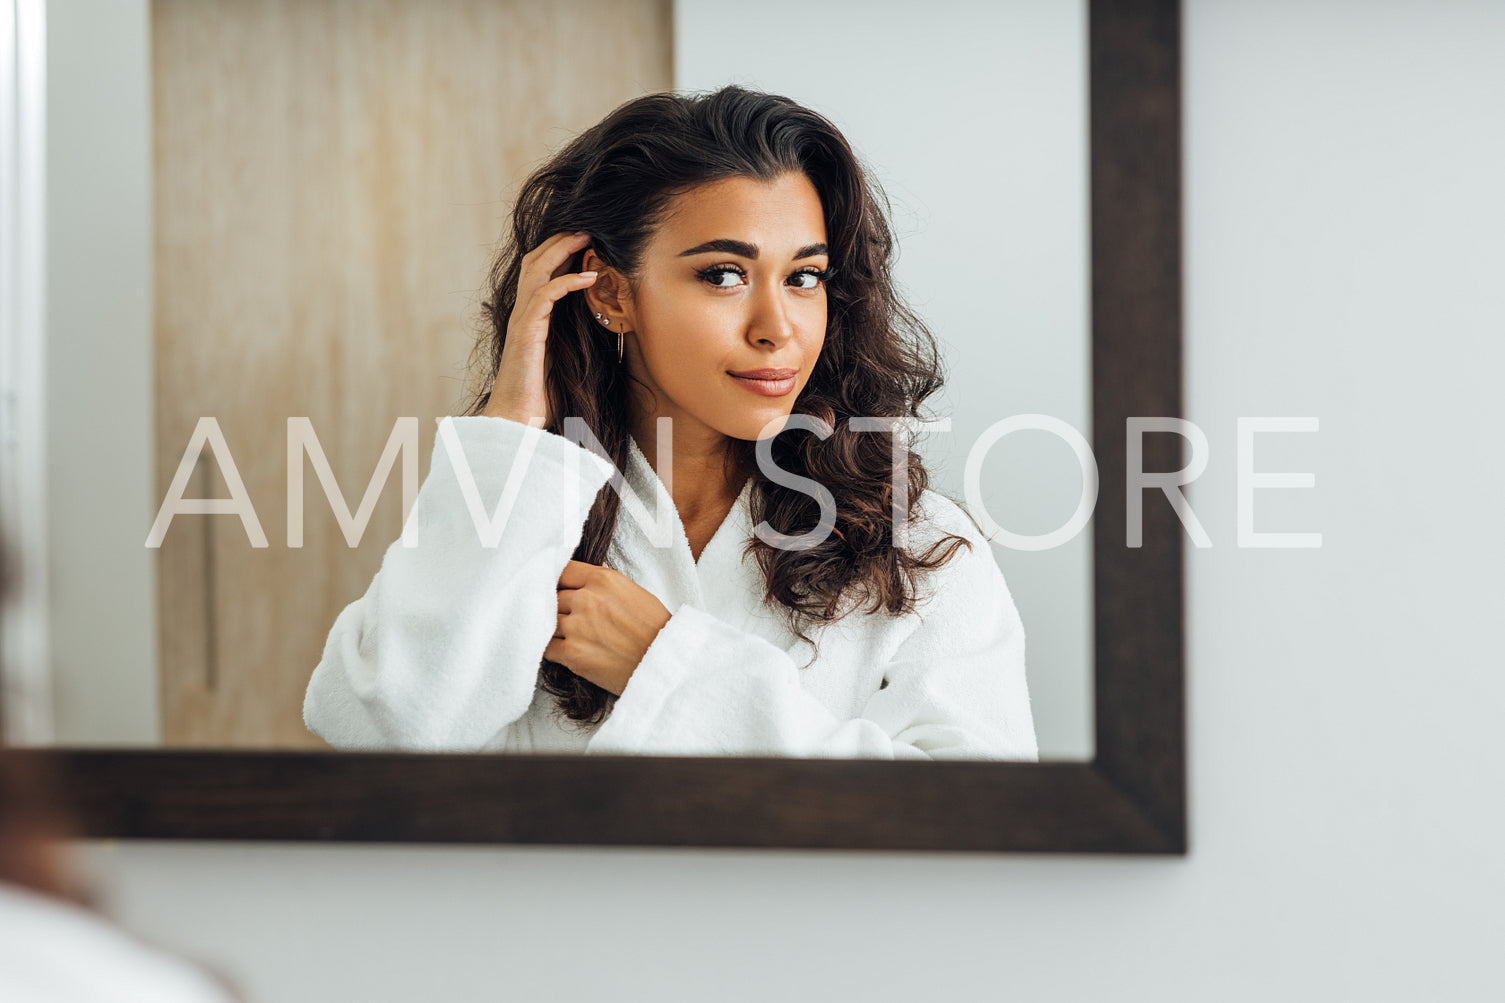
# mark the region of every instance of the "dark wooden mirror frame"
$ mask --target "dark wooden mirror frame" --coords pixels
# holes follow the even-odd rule
[[[1103,490],[1094,516],[1095,758],[1089,762],[993,763],[764,758],[614,757],[244,751],[30,749],[10,751],[57,781],[83,836],[170,839],[444,842],[1185,854],[1187,846],[1184,680],[1182,528],[1169,506],[1145,506],[1143,547],[1125,546],[1125,419],[1130,416],[1178,416],[1181,404],[1180,23],[1179,0],[1090,0],[1089,11],[1093,440]],[[1160,435],[1145,440],[1146,470],[1180,469],[1181,437]]]

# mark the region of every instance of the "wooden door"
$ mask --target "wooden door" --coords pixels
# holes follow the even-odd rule
[[[337,613],[363,593],[402,526],[400,469],[394,469],[358,547],[350,548],[306,459],[303,547],[288,547],[287,418],[309,418],[351,511],[355,510],[398,418],[417,416],[420,472],[427,472],[437,417],[460,410],[485,273],[521,180],[544,156],[625,99],[671,87],[671,0],[156,0],[152,14],[155,169],[156,425],[158,502],[165,496],[200,417],[215,417],[269,544],[255,549],[236,515],[178,515],[158,550],[163,743],[176,746],[324,747],[301,723],[303,692]],[[227,497],[224,473],[206,449],[185,497]]]

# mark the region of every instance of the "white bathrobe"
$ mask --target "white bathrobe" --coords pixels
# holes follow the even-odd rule
[[[696,562],[667,489],[634,442],[618,484],[625,494],[607,564],[655,595],[671,612],[603,724],[585,727],[554,713],[555,699],[538,687],[538,665],[556,627],[558,579],[578,543],[591,502],[617,471],[611,463],[561,436],[502,418],[467,416],[440,420],[430,467],[399,539],[391,545],[367,591],[338,615],[305,695],[306,726],[337,748],[558,753],[1036,760],[1038,754],[1026,683],[1024,629],[989,544],[954,502],[928,490],[909,529],[911,549],[920,550],[945,530],[972,540],[923,583],[917,612],[901,617],[858,610],[833,624],[805,630],[818,645],[818,656],[789,629],[781,611],[763,605],[761,571],[741,547],[751,535],[750,481]],[[661,512],[668,532],[656,547],[653,516]],[[500,536],[488,542],[483,533],[495,510]],[[631,496],[641,500],[645,518],[633,518]]]

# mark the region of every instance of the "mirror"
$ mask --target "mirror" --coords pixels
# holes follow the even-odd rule
[[[1012,415],[1047,414],[1088,436],[1087,9],[1076,3],[765,5],[728,33],[723,8],[687,2],[588,3],[574,7],[513,2],[259,5],[157,0],[143,32],[87,30],[60,7],[49,38],[49,434],[52,480],[50,679],[32,678],[30,729],[10,729],[20,745],[326,749],[301,718],[305,688],[338,613],[365,592],[403,523],[402,463],[430,470],[435,416],[461,413],[485,274],[522,177],[565,141],[629,97],[660,89],[709,90],[730,82],[788,95],[831,118],[892,199],[899,287],[939,340],[949,382],[928,405],[952,427],[918,442],[939,492],[966,502],[968,456],[983,458],[978,488],[989,517],[1015,534],[1041,536],[1068,521],[1084,488],[1076,457],[1059,437],[1036,428],[986,443],[988,430]],[[1042,760],[1091,758],[1091,536],[1082,532],[1040,552],[993,544],[1026,631],[1029,697]],[[392,465],[354,548],[342,530],[316,462],[303,456],[301,498],[289,489],[288,420],[305,417],[343,505],[355,513],[395,427],[414,416],[420,431],[403,461]],[[193,470],[183,498],[228,498],[230,468],[251,501],[266,547],[236,514],[176,514],[155,549],[141,547],[185,462]],[[291,545],[290,510],[302,513],[302,545]],[[194,443],[208,415],[221,441]]]
[[[6,65],[6,162],[4,253],[1,374],[7,396],[0,506],[15,573],[0,621],[5,683],[0,718],[18,744],[62,744],[8,753],[52,772],[71,799],[85,835],[126,838],[328,840],[1183,854],[1187,847],[1182,527],[1170,506],[1143,506],[1142,540],[1126,546],[1126,421],[1131,417],[1181,413],[1180,15],[1177,0],[1091,0],[1086,13],[1090,150],[1091,430],[1102,489],[1092,525],[1093,750],[1090,762],[904,762],[754,757],[419,754],[150,747],[108,729],[157,712],[149,670],[157,657],[156,578],[138,538],[159,504],[161,470],[146,469],[156,427],[151,312],[152,258],[140,236],[152,232],[151,88],[148,3],[137,0],[87,10],[49,4],[46,50],[27,34]],[[1176,471],[1185,465],[1178,436],[1145,437],[1143,471]],[[53,704],[95,708],[90,742],[57,733]],[[674,10],[674,34],[687,38],[691,9]],[[590,51],[578,62],[590,66],[620,54]],[[44,252],[75,271],[39,268]],[[71,611],[46,630],[48,605]],[[406,64],[397,59],[369,74],[398,74]],[[284,110],[297,109],[301,91],[284,91]],[[597,23],[621,28],[615,4]],[[948,45],[971,24],[953,19]],[[529,108],[557,107],[554,91]],[[53,170],[38,152],[45,133]],[[353,575],[351,595],[370,582]],[[889,77],[917,66],[906,58]]]

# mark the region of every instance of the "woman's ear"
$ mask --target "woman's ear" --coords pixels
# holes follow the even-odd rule
[[[594,283],[583,290],[591,312],[609,321],[604,327],[620,332],[629,332],[633,330],[631,292],[623,276],[617,269],[606,265],[593,249],[587,249],[583,257],[581,271],[597,270],[598,276]]]

